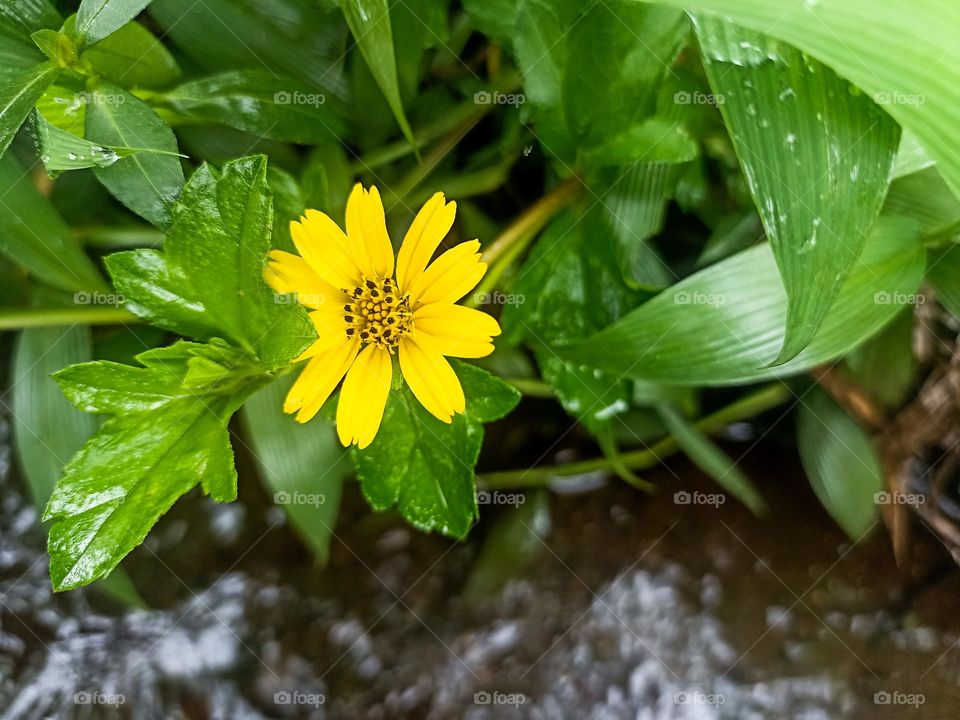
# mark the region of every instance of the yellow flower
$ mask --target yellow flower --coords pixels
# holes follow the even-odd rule
[[[378,431],[392,382],[396,355],[402,376],[419,402],[438,419],[450,423],[454,414],[464,411],[465,399],[460,382],[444,356],[478,358],[493,352],[492,337],[501,334],[497,321],[485,313],[454,304],[474,288],[486,271],[476,240],[459,244],[429,262],[454,221],[456,205],[437,192],[420,210],[406,234],[396,259],[386,228],[384,210],[376,186],[366,190],[357,183],[347,201],[345,234],[325,213],[308,209],[300,221],[291,222],[291,232],[299,256],[274,249],[264,276],[272,288],[281,293],[297,293],[299,302],[312,310],[310,314],[319,339],[297,359],[309,361],[286,397],[283,411],[296,414],[298,422],[307,422],[317,413],[345,375],[337,409],[337,432],[342,443],[367,447]]]

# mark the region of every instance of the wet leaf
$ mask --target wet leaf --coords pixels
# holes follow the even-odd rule
[[[190,121],[222,124],[275,140],[306,144],[317,144],[337,140],[345,131],[344,122],[334,111],[326,96],[303,82],[264,71],[245,70],[230,72],[186,83],[163,95],[163,102]]]
[[[159,227],[169,226],[171,208],[184,184],[176,139],[171,130],[147,104],[121,88],[103,83],[91,92],[86,109],[86,138],[94,143],[132,148],[152,148],[162,150],[169,154],[148,153],[124,158],[110,166],[97,168],[95,172],[98,179],[116,198],[133,211]]]
[[[21,126],[39,99],[56,78],[61,69],[54,64],[49,62],[40,64],[8,78],[0,87],[0,157],[4,154]]]
[[[364,450],[353,449],[352,453],[365,497],[375,510],[382,511],[395,505],[409,522],[423,531],[435,530],[450,537],[461,538],[470,530],[477,516],[477,507],[474,468],[483,439],[482,424],[501,418],[511,411],[521,397],[515,389],[483,370],[467,363],[457,362],[453,364],[466,395],[466,412],[454,416],[449,425],[431,415],[406,387],[390,393],[381,426],[374,441]]]
[[[960,50],[954,30],[960,23],[960,6],[948,0],[891,0],[880,5],[870,0],[819,0],[784,5],[757,0],[664,0],[671,5],[716,14],[756,31],[784,40],[822,62],[869,94],[906,129],[912,131],[935,160],[954,191],[960,191],[960,148],[954,140],[955,129],[960,126]]]
[[[708,77],[734,144],[779,267],[788,298],[785,342],[775,362],[791,360],[812,340],[862,250],[869,228],[880,210],[899,139],[899,127],[875,102],[827,67],[779,41],[708,16],[697,16],[695,23]]]
[[[357,45],[370,71],[384,95],[401,130],[408,141],[413,144],[414,138],[402,104],[389,8],[387,0],[341,0],[341,8]]]
[[[793,361],[777,366],[770,365],[782,345],[787,303],[770,246],[764,243],[728,258],[677,283],[609,327],[581,343],[555,350],[567,359],[616,375],[683,385],[725,385],[793,375],[846,354],[884,327],[916,294],[925,268],[925,252],[916,240],[916,223],[905,218],[883,218],[876,223],[864,250],[814,340]]]
[[[151,0],[82,0],[77,12],[76,23],[76,35],[83,44],[93,44],[112,34],[132,20],[149,4]]]
[[[274,212],[267,180],[267,164],[264,156],[252,156],[227,163],[218,177],[208,165],[201,166],[190,179],[174,209],[172,228],[165,238],[163,252],[147,249],[112,254],[105,261],[118,291],[127,298],[131,311],[156,325],[200,339],[223,338],[255,354],[269,369],[283,366],[305,349],[317,335],[304,310],[299,306],[279,302],[262,277],[271,242]]]

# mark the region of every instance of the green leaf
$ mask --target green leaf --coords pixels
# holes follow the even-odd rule
[[[78,58],[75,45],[65,33],[49,29],[42,29],[32,34],[31,38],[39,49],[51,60],[61,68],[69,68],[76,64]]]
[[[755,514],[763,514],[766,510],[766,504],[749,479],[726,454],[692,424],[671,403],[659,403],[657,407],[657,411],[677,444],[697,466],[715,480],[722,487],[743,503]]]
[[[166,227],[170,222],[170,210],[184,183],[176,139],[172,131],[147,104],[119,87],[103,84],[90,93],[86,109],[86,138],[94,143],[132,148],[153,148],[170,154],[148,153],[124,158],[109,167],[97,168],[95,172],[98,179],[116,198],[133,211],[159,227]]]
[[[200,3],[190,0],[154,0],[148,11],[164,30],[163,37],[169,37],[198,65],[211,73],[222,72],[224,68],[266,70],[281,76],[294,77],[326,93],[329,101],[345,101],[347,90],[343,75],[347,29],[340,12],[327,3],[304,0],[272,0],[269,4],[258,0],[204,0]]]
[[[672,186],[672,169],[669,164],[640,162],[627,169],[610,167],[599,169],[592,174],[589,180],[591,187],[604,188],[597,191],[605,200],[601,204],[605,225],[615,240],[614,250],[623,278],[633,289],[658,290],[668,285],[677,277],[649,241],[663,230],[669,199],[669,190]]]
[[[300,81],[257,70],[239,70],[188,82],[163,95],[162,100],[169,107],[190,121],[218,123],[283,142],[315,144],[336,140],[346,131],[344,123],[327,103],[326,96]]]
[[[0,33],[0,86],[6,86],[8,82],[17,78],[33,67],[44,62],[44,56],[37,51],[36,47],[17,39],[4,36]]]
[[[905,130],[901,134],[901,140],[892,174],[893,179],[918,172],[935,164],[913,133]]]
[[[50,375],[69,365],[90,359],[92,352],[91,332],[87,327],[75,325],[70,327],[54,327],[23,330],[17,337],[13,353],[11,386],[12,390],[11,411],[16,453],[35,505],[40,509],[46,504],[66,463],[96,429],[94,418],[71,407]]]
[[[76,399],[83,408],[112,415],[68,464],[45,510],[44,519],[55,521],[50,531],[51,578],[56,591],[71,589],[107,575],[128,552],[141,543],[149,530],[180,496],[199,484],[215,501],[235,500],[237,479],[227,427],[231,415],[262,382],[262,372],[237,350],[222,344],[205,345],[183,342],[143,353],[137,357],[144,368],[128,368],[104,361],[70,367],[55,375],[70,398]],[[217,383],[191,383],[190,374],[198,366],[223,362]]]
[[[109,573],[129,551],[141,543],[149,530],[177,499],[201,482],[211,486],[235,483],[233,464],[220,452],[211,452],[211,448],[223,444],[228,416],[221,401],[208,409],[208,404],[191,398],[153,411],[147,422],[142,416],[114,417],[106,421],[101,429],[68,465],[46,509],[44,520],[55,520],[50,532],[51,577],[55,591],[67,590],[90,582]]]
[[[99,145],[83,139],[46,121],[38,110],[34,115],[37,142],[40,158],[52,178],[61,172],[94,167],[110,167],[121,159],[148,150]]]
[[[146,249],[113,254],[105,261],[118,291],[126,297],[131,311],[153,324],[200,339],[222,337],[255,354],[269,369],[287,364],[317,337],[308,317],[301,307],[280,303],[262,278],[273,226],[273,204],[266,177],[267,165],[264,156],[253,156],[226,163],[220,178],[205,164],[193,174],[174,209],[174,222],[164,241],[164,252]]]
[[[609,327],[581,343],[555,350],[567,359],[616,375],[683,385],[724,385],[792,375],[844,355],[885,326],[916,293],[925,267],[925,252],[916,239],[916,223],[902,218],[882,218],[877,221],[865,248],[813,342],[794,359],[780,366],[769,366],[782,344],[787,302],[769,244],[765,243],[732,256],[679,282]]]
[[[505,298],[515,300],[505,306],[502,323],[509,337],[526,337],[531,342],[544,379],[550,384],[564,408],[595,433],[629,408],[630,388],[622,379],[582,367],[558,355],[551,346],[580,340],[609,325],[635,306],[645,297],[625,285],[612,252],[612,238],[603,226],[599,210],[594,210],[580,220],[570,212],[564,213],[552,222],[539,240],[520,274],[520,279]]]
[[[11,155],[0,158],[0,251],[24,267],[38,279],[57,288],[71,292],[85,292],[106,291],[108,287],[89,258],[83,251],[64,222],[46,198],[41,195],[31,183],[30,176]]]
[[[293,417],[282,410],[283,400],[294,378],[286,377],[270,384],[251,397],[241,411],[253,454],[258,463],[265,486],[277,504],[281,506],[295,531],[310,549],[321,565],[327,562],[330,542],[338,515],[343,483],[353,471],[345,450],[339,443],[332,425],[320,419],[304,424],[296,422]]]
[[[828,512],[852,540],[858,541],[876,523],[876,494],[883,491],[884,481],[881,467],[868,434],[855,422],[823,391],[815,387],[801,399],[797,423],[797,439],[801,460],[814,492]]]
[[[0,88],[0,157],[4,154],[21,126],[37,102],[59,73],[61,69],[50,61],[33,67],[7,80]]]
[[[171,85],[180,78],[181,72],[176,60],[157,37],[139,22],[130,22],[114,33],[86,49],[81,56],[82,60],[89,63],[98,73],[118,86],[132,88],[161,88]]]
[[[890,409],[897,409],[907,397],[917,378],[917,363],[913,353],[914,310],[911,306],[902,309],[896,317],[881,331],[851,353],[845,361],[857,384],[868,391],[871,396]]]
[[[833,71],[785,44],[721,20],[697,16],[695,23],[708,77],[731,136],[773,250],[788,298],[785,339],[776,363],[792,359],[812,340],[860,253],[870,227],[880,210],[899,139],[899,127],[878,105]]]
[[[912,131],[940,166],[944,176],[955,192],[960,191],[960,148],[954,140],[955,131],[960,125],[960,46],[956,41],[955,27],[960,26],[960,5],[947,0],[892,0],[879,4],[871,0],[818,0],[787,5],[759,0],[661,0],[669,4],[720,15],[731,21],[786,41],[822,62],[875,98],[901,126]]]
[[[669,70],[688,32],[689,23],[680,11],[620,0],[586,7],[573,0],[550,2],[542,0],[522,0],[517,4],[512,23],[513,46],[524,81],[524,92],[537,128],[537,136],[547,153],[569,162],[574,161],[577,148],[597,148],[638,125],[654,113],[658,87]]]
[[[77,13],[76,24],[76,34],[81,43],[91,45],[110,35],[132,20],[149,4],[151,0],[82,0]]]
[[[413,134],[404,110],[400,93],[389,8],[387,0],[341,0],[340,5],[347,23],[368,67],[384,95],[397,122],[407,140],[414,145]]]
[[[960,245],[952,245],[944,250],[932,255],[929,266],[927,278],[933,288],[940,303],[956,318],[960,318]]]
[[[18,460],[29,487],[34,505],[41,511],[47,503],[67,462],[96,430],[96,419],[70,406],[51,375],[71,364],[90,360],[93,345],[89,328],[78,325],[68,327],[56,327],[24,330],[18,335],[14,349],[12,371],[12,410],[14,439]],[[118,570],[111,577],[100,582],[97,587],[128,607],[147,607],[126,573]]]
[[[383,511],[395,505],[410,523],[424,531],[434,530],[455,538],[464,538],[477,517],[477,509],[474,468],[483,439],[482,423],[493,421],[508,413],[520,399],[515,389],[473,365],[459,362],[454,365],[466,394],[466,412],[455,416],[449,425],[431,416],[406,387],[390,393],[381,426],[375,440],[364,450],[353,449],[352,453],[364,494],[374,510]]]
[[[958,234],[956,226],[960,219],[960,199],[952,194],[939,171],[934,167],[929,167],[898,178],[892,182],[884,207],[884,214],[900,215],[914,219],[919,223],[919,230],[928,242],[932,239],[949,240]]]
[[[62,24],[62,18],[52,4],[46,0],[12,0],[14,1],[0,3],[0,33],[18,39],[22,39],[43,28],[56,29]]]
[[[492,597],[510,581],[521,578],[543,552],[545,548],[545,539],[551,527],[550,514],[550,493],[544,490],[533,489],[523,494],[515,493],[519,503],[516,507],[507,509],[485,537],[479,555],[473,564],[462,595],[469,601],[476,603]]]
[[[678,121],[654,116],[628,128],[602,141],[594,148],[586,152],[586,161],[596,165],[622,165],[634,162],[659,163],[682,163],[693,159],[698,153],[698,144],[687,133],[683,125]]]

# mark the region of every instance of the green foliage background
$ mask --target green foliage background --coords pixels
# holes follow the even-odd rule
[[[251,448],[264,482],[318,558],[325,559],[344,481],[355,475],[374,510],[398,509],[416,527],[463,538],[478,517],[476,466],[485,424],[507,416],[523,393],[554,398],[595,440],[598,458],[564,466],[523,468],[479,476],[484,488],[523,488],[593,469],[609,470],[640,489],[651,489],[636,473],[680,449],[754,512],[764,512],[762,494],[709,436],[728,423],[786,403],[799,410],[798,446],[817,496],[853,539],[871,528],[882,478],[868,434],[813,386],[806,372],[833,363],[892,410],[907,397],[918,376],[909,347],[914,308],[931,287],[949,313],[960,313],[957,237],[960,224],[960,48],[951,29],[960,27],[960,7],[947,0],[818,0],[785,7],[759,0],[608,0],[590,5],[570,0],[204,0],[11,0],[0,7],[0,323],[11,348],[8,399],[20,464],[50,527],[51,577],[59,590],[107,576],[177,499],[197,486],[219,502],[236,499],[233,442]],[[393,238],[400,238],[421,203],[439,189],[460,204],[451,242],[479,237],[491,270],[469,302],[499,316],[505,334],[484,366],[458,363],[468,411],[448,427],[431,417],[402,389],[392,393],[380,434],[369,450],[343,455],[325,418],[300,428],[278,409],[292,361],[315,335],[302,309],[276,300],[261,278],[268,249],[292,247],[287,224],[309,206],[342,220],[348,190],[357,179],[381,188]],[[743,387],[724,408],[708,411],[703,390],[718,386]],[[289,502],[300,493],[324,502]]]

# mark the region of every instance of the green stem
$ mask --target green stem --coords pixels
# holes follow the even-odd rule
[[[444,114],[440,120],[415,133],[413,146],[405,139],[396,141],[368,153],[351,165],[352,175],[358,175],[366,171],[382,167],[422,149],[431,142],[449,133],[469,120],[473,119],[472,125],[476,123],[496,107],[492,104],[477,104],[472,96],[450,111]],[[518,75],[512,73],[491,89],[490,94],[494,92],[508,94],[519,88],[521,83]]]
[[[555,215],[569,204],[579,194],[581,183],[577,177],[571,177],[559,185],[529,208],[504,230],[483,252],[483,259],[489,266],[487,273],[472,295],[464,302],[469,306],[480,305],[480,298],[489,293],[497,284],[505,271]]]
[[[7,330],[79,324],[94,325],[110,325],[124,323],[139,323],[140,319],[122,307],[102,306],[80,306],[76,307],[38,308],[0,308],[0,330]]]
[[[508,378],[504,380],[521,392],[524,396],[538,398],[553,398],[555,394],[551,387],[546,382],[536,379],[519,378],[511,379]]]
[[[559,466],[545,466],[482,474],[478,476],[478,485],[484,489],[508,489],[543,486],[556,478],[612,469],[615,462],[605,456]],[[697,429],[707,434],[715,433],[734,422],[748,418],[787,402],[793,395],[787,386],[779,382],[767,386],[740,399],[716,412],[701,419],[694,424]],[[662,459],[675,453],[680,449],[673,436],[668,436],[648,448],[622,453],[618,459],[623,466],[635,470],[649,469],[660,463]]]

